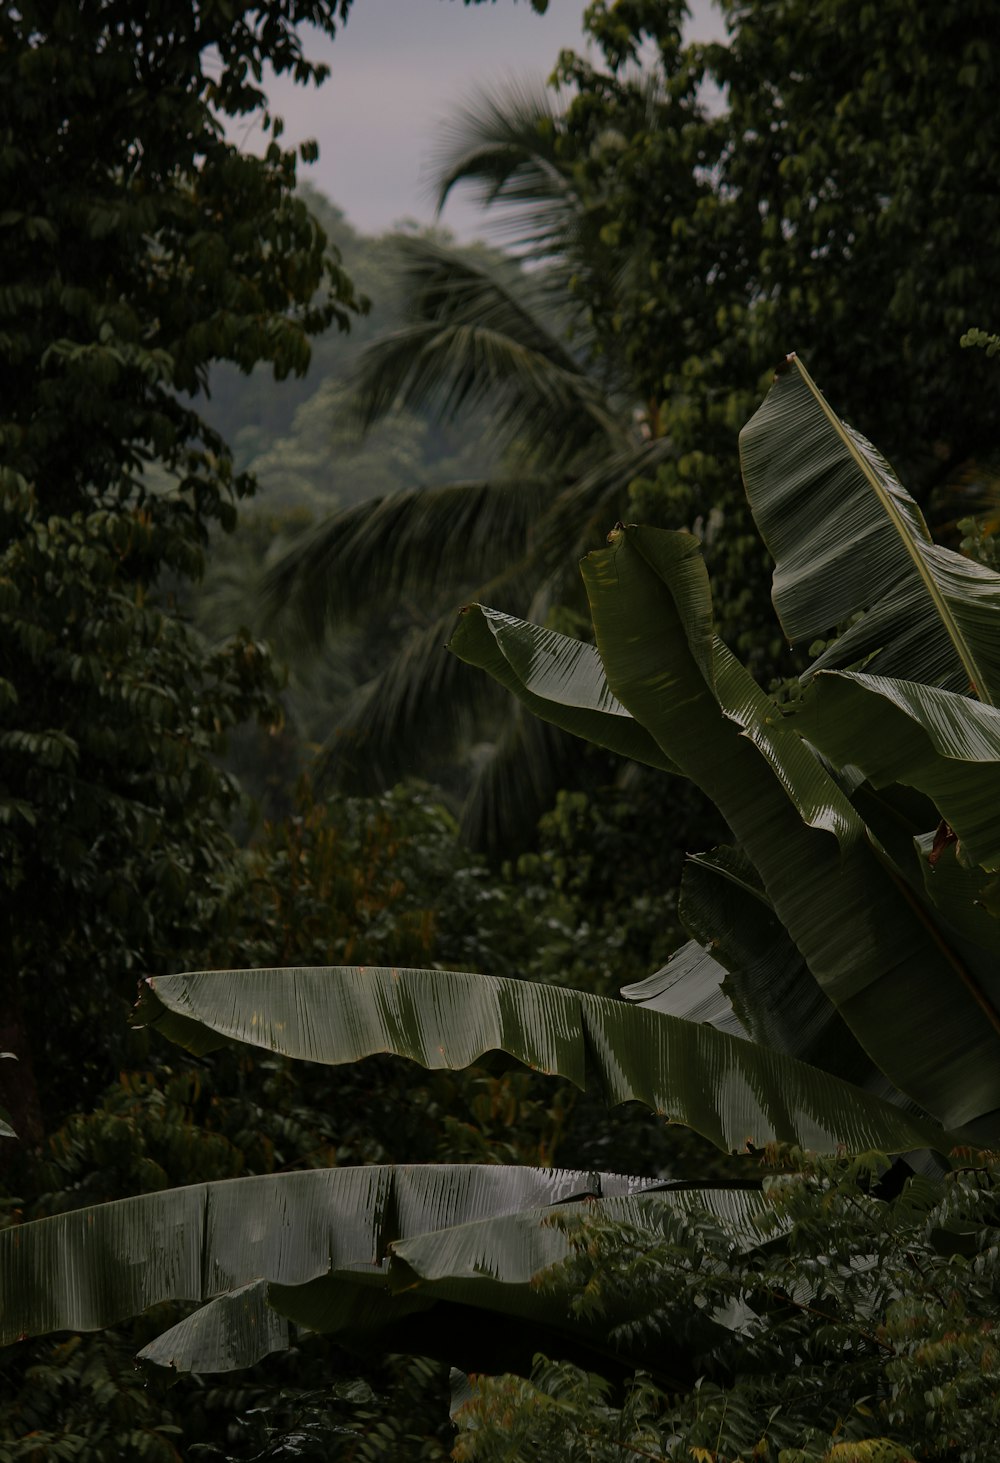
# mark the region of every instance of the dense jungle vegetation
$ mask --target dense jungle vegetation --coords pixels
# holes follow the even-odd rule
[[[437,231],[367,240],[306,183],[274,117],[263,157],[229,143],[220,121],[266,112],[263,66],[320,85],[299,28],[340,29],[352,0],[25,3],[0,14],[0,924],[5,975],[0,1003],[0,1459],[696,1459],[699,1463],[993,1460],[1000,1432],[998,1314],[1000,593],[995,544],[1000,399],[991,330],[1000,316],[997,59],[988,0],[915,7],[904,0],[721,0],[727,43],[687,46],[679,0],[598,0],[586,14],[592,52],[552,57],[556,86],[485,93],[458,117],[437,161],[440,196],[468,186],[503,224],[506,246],[459,247]]]

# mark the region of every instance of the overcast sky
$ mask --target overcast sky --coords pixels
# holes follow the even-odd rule
[[[318,163],[300,169],[300,177],[313,183],[344,211],[352,224],[363,233],[379,233],[406,219],[431,222],[434,210],[428,196],[428,167],[437,131],[453,109],[480,86],[515,76],[546,79],[563,48],[583,49],[581,18],[589,0],[551,0],[546,14],[539,17],[525,0],[505,0],[466,6],[458,0],[355,0],[350,19],[332,41],[313,32],[306,39],[308,57],[328,63],[332,75],[320,89],[295,86],[285,78],[268,78],[267,89],[272,108],[286,123],[285,143],[315,138],[321,150]],[[463,240],[484,232],[483,213],[457,193],[447,204],[442,221]],[[723,37],[722,23],[710,0],[691,0],[690,38]],[[244,133],[245,145],[254,147],[254,136]]]

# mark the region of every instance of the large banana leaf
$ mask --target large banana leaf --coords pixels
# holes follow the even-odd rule
[[[877,1071],[812,975],[760,886],[756,870],[738,850],[726,847],[689,859],[683,874],[678,912],[687,930],[712,949],[726,974],[722,990],[750,1038],[860,1084],[870,1084]]]
[[[518,1212],[420,1234],[393,1244],[381,1294],[367,1287],[370,1299],[364,1312],[351,1300],[350,1328],[356,1338],[363,1330],[377,1333],[399,1318],[403,1305],[421,1305],[420,1328],[428,1327],[427,1308],[441,1302],[480,1309],[530,1323],[534,1351],[542,1328],[583,1339],[600,1350],[612,1323],[606,1315],[588,1321],[570,1316],[569,1305],[572,1295],[553,1268],[569,1254],[564,1225],[590,1216],[632,1225],[655,1235],[667,1214],[709,1215],[727,1230],[735,1248],[746,1250],[773,1236],[773,1229],[763,1230],[759,1221],[771,1211],[757,1183],[745,1186],[673,1188]],[[271,1302],[296,1322],[327,1333],[344,1330],[343,1277],[333,1274],[297,1287],[270,1287]],[[541,1289],[538,1282],[544,1274],[548,1283]]]
[[[871,654],[869,671],[967,693],[994,705],[1000,698],[999,576],[979,564],[933,544],[919,509],[876,449],[835,415],[800,360],[791,356],[761,407],[739,435],[744,480],[756,523],[776,563],[773,600],[788,640],[797,644],[828,635],[860,611],[862,616],[816,663],[814,669],[848,666]]]
[[[464,609],[448,648],[461,660],[486,670],[538,717],[629,758],[669,771],[677,770],[644,728],[636,722],[610,691],[596,647],[478,604]]]
[[[610,690],[600,654],[593,646],[477,604],[465,610],[448,648],[464,660],[486,671],[514,694],[533,713],[596,744],[669,772],[688,772],[669,757],[641,722],[634,718]],[[862,821],[832,778],[784,722],[777,706],[710,631],[704,641],[694,641],[704,675],[725,714],[752,740],[771,765],[782,788],[808,824],[833,832],[844,844],[856,840],[863,831]],[[695,539],[682,534],[694,554],[698,553]]]
[[[141,1359],[180,1370],[223,1371],[249,1365],[288,1345],[287,1318],[355,1344],[407,1345],[407,1323],[415,1323],[414,1346],[465,1364],[482,1354],[483,1310],[516,1321],[522,1333],[525,1365],[543,1338],[568,1337],[598,1353],[606,1349],[607,1319],[588,1322],[570,1315],[570,1292],[557,1279],[540,1291],[535,1278],[568,1255],[566,1228],[551,1221],[598,1215],[657,1233],[667,1212],[713,1217],[743,1250],[773,1236],[757,1223],[769,1206],[754,1180],[715,1188],[580,1172],[462,1165],[324,1170],[207,1184],[104,1204],[0,1232],[0,1344],[49,1331],[107,1326],[167,1300],[207,1302],[143,1349]]]
[[[1000,710],[946,690],[864,673],[823,673],[815,676],[808,699],[795,719],[809,739],[837,765],[855,765],[877,789],[899,782],[926,794],[960,839],[965,856],[990,872],[1000,868]]]
[[[213,1312],[214,1338],[205,1326],[198,1342],[203,1358],[210,1351],[242,1366],[256,1345],[261,1356],[284,1333],[271,1323],[261,1334],[260,1296],[246,1289],[259,1279],[296,1287],[334,1270],[372,1272],[383,1264],[393,1244],[405,1237],[592,1195],[626,1194],[649,1181],[588,1172],[478,1166],[429,1165],[410,1167],[375,1166],[311,1171],[214,1182],[93,1206],[0,1231],[0,1344],[56,1330],[90,1330],[110,1325],[164,1301],[205,1301],[224,1296],[226,1301]]]
[[[198,1053],[232,1039],[298,1058],[336,1064],[390,1051],[431,1068],[464,1068],[491,1052],[504,1052],[535,1070],[564,1076],[582,1088],[591,1063],[610,1103],[638,1100],[665,1117],[689,1125],[727,1152],[780,1139],[814,1150],[899,1151],[946,1141],[940,1129],[813,1067],[703,1025],[609,999],[524,981],[441,971],[348,967],[274,970],[205,972],[146,978],[135,1019]]]
[[[771,903],[813,974],[868,1054],[897,1087],[949,1128],[974,1121],[993,1132],[1000,1107],[1000,1024],[979,998],[980,979],[942,939],[926,912],[863,840],[843,838],[840,844],[799,816],[775,767],[776,740],[767,758],[720,705],[714,659],[710,662],[711,604],[707,578],[697,546],[690,537],[651,529],[620,529],[609,548],[587,556],[583,566],[600,652],[612,690],[667,753],[713,799],[760,876]]]
[[[621,988],[622,997],[645,1008],[690,1021],[709,1024],[719,1030],[745,1038],[747,1034],[722,986],[729,972],[713,956],[706,943],[691,940],[677,950],[662,968],[644,979]]]
[[[593,646],[480,606],[472,606],[463,614],[449,648],[464,659],[486,670],[538,716],[602,745],[670,771],[680,771],[610,692],[601,659]],[[859,838],[864,824],[837,785],[783,719],[776,705],[711,632],[710,606],[702,637],[694,637],[701,653],[701,668],[726,715],[751,739],[771,766],[781,787],[807,823],[834,832],[846,846]],[[772,1028],[770,1045],[855,1081],[870,1077],[873,1069],[786,935],[791,958],[783,962],[781,982],[776,986],[777,956],[770,955],[749,974],[762,984],[743,1009],[744,1018],[756,998],[763,999],[790,1044],[783,1045]],[[744,1034],[719,983],[725,974],[702,949],[687,946],[663,970],[623,991],[628,999],[675,1016],[708,1021],[735,1034]],[[705,945],[714,935],[705,923],[695,936]],[[738,975],[746,961],[728,964]],[[694,541],[686,538],[685,545],[694,552]],[[794,990],[791,1007],[786,998]]]

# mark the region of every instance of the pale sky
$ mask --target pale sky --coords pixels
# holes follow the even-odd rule
[[[437,130],[459,104],[481,86],[515,77],[547,78],[562,48],[583,49],[581,19],[589,0],[551,0],[546,14],[539,17],[525,0],[505,0],[466,6],[459,0],[355,0],[349,19],[333,40],[315,32],[306,39],[306,55],[329,64],[332,74],[320,88],[296,86],[285,78],[268,77],[265,83],[271,107],[286,122],[285,145],[314,137],[321,148],[318,163],[300,167],[300,179],[313,183],[344,211],[355,229],[377,235],[407,218],[430,223],[434,211],[427,192],[427,170]],[[457,193],[447,204],[441,221],[463,240],[485,233],[483,211]],[[711,0],[688,0],[693,14],[688,33],[691,39],[722,38],[725,31]],[[253,149],[255,135],[245,132],[241,140]]]

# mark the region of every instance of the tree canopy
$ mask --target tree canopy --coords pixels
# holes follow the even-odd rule
[[[232,895],[235,849],[227,828],[238,790],[216,761],[229,729],[251,715],[277,719],[277,680],[266,647],[245,636],[211,648],[171,612],[172,585],[200,576],[209,524],[234,525],[236,501],[253,487],[196,407],[214,362],[227,359],[244,371],[263,361],[280,377],[307,368],[310,336],[334,323],[344,329],[360,303],[295,187],[296,155],[281,148],[276,117],[264,157],[249,156],[226,138],[222,121],[264,108],[260,79],[265,63],[303,83],[321,81],[323,72],[305,58],[297,26],[308,21],[333,31],[347,4],[75,6],[30,3],[5,10],[0,22],[0,180],[4,190],[1,391],[3,647],[0,651],[4,948],[17,977],[4,993],[3,1042],[20,1056],[16,1079],[3,1075],[22,1132],[38,1137],[42,1118],[31,1066],[55,1037],[50,989],[64,990],[72,972],[89,966],[87,986],[62,1005],[84,1061],[71,1082],[105,1081],[111,1059],[92,1022],[150,961],[174,960],[225,908]],[[57,1082],[49,1082],[46,1097],[58,1112]]]

